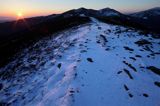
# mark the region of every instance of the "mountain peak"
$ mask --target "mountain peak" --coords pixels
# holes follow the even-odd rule
[[[83,7],[73,10],[77,12],[79,12],[77,13],[82,12],[89,10]]]
[[[108,7],[104,8],[99,10],[114,10]]]
[[[106,7],[108,8],[101,9],[99,10],[100,14],[104,15],[105,16],[119,16],[121,14],[119,12],[113,9]]]
[[[76,10],[88,10],[86,8],[82,7],[81,7]]]

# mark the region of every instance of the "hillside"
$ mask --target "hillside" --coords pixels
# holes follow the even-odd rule
[[[159,106],[160,90],[160,65],[159,67],[160,59],[160,47],[159,39],[157,39],[151,34],[143,35],[137,30],[127,27],[103,23],[91,17],[92,22],[81,25],[75,26],[69,29],[53,34],[40,40],[24,50],[18,55],[7,65],[1,68],[0,91],[0,97],[1,105],[22,106],[72,106],[107,106],[105,105],[114,106]]]
[[[158,32],[159,35],[160,31],[160,26],[159,28],[160,24],[160,20],[159,22],[160,16],[160,7],[156,7],[156,8],[149,9],[144,11],[142,11],[135,13],[129,15],[133,17],[134,17],[136,21],[137,22],[141,23],[145,26],[149,28],[149,29],[153,31]]]

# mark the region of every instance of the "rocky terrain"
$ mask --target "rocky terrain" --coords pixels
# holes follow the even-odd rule
[[[160,64],[160,39],[158,39],[151,34],[142,34],[141,31],[128,27],[121,26],[103,23],[91,17],[91,22],[68,29],[54,34],[52,36],[46,37],[38,41],[15,56],[13,60],[5,66],[1,68],[0,89],[0,105],[23,106],[107,106],[105,105],[114,106],[159,106],[160,104]]]

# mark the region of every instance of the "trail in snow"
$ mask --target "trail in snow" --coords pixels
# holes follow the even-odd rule
[[[78,106],[104,106],[108,105],[117,106],[115,105],[124,106],[156,106],[160,105],[159,98],[160,100],[160,88],[158,85],[160,82],[160,76],[147,68],[149,66],[153,66],[160,69],[160,50],[159,46],[160,46],[159,39],[153,39],[151,34],[145,35],[141,35],[136,31],[129,28],[101,23],[94,19],[92,19],[92,23],[87,24],[76,27],[69,30],[58,33],[55,35],[41,40],[34,45],[27,49],[26,49],[10,63],[5,67],[0,69],[4,74],[0,81],[2,87],[0,93],[0,100],[1,104],[9,104],[13,106],[71,106],[69,105]],[[151,44],[147,44],[140,46],[134,43],[142,39],[144,39],[152,43]]]

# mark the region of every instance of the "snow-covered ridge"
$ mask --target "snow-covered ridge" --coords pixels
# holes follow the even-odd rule
[[[121,13],[113,9],[107,8],[102,9],[100,10],[96,10],[83,8],[79,8],[79,9],[70,10],[70,11],[64,13],[64,17],[69,17],[77,15],[75,16],[79,15],[77,16],[87,16],[92,17],[93,16],[94,17],[98,16],[102,17],[100,16],[105,17],[116,16],[120,16],[121,14]]]
[[[104,106],[108,105],[113,106],[151,106],[159,106],[160,90],[159,86],[160,82],[160,78],[157,70],[160,69],[159,63],[160,63],[160,47],[159,39],[154,39],[151,34],[145,35],[140,35],[139,32],[128,28],[102,23],[93,18],[91,18],[93,22],[64,31],[50,37],[41,40],[29,48],[26,49],[10,63],[5,67],[1,68],[0,70],[5,72],[5,75],[0,80],[0,102],[5,105],[8,104],[12,106],[88,106]]]

